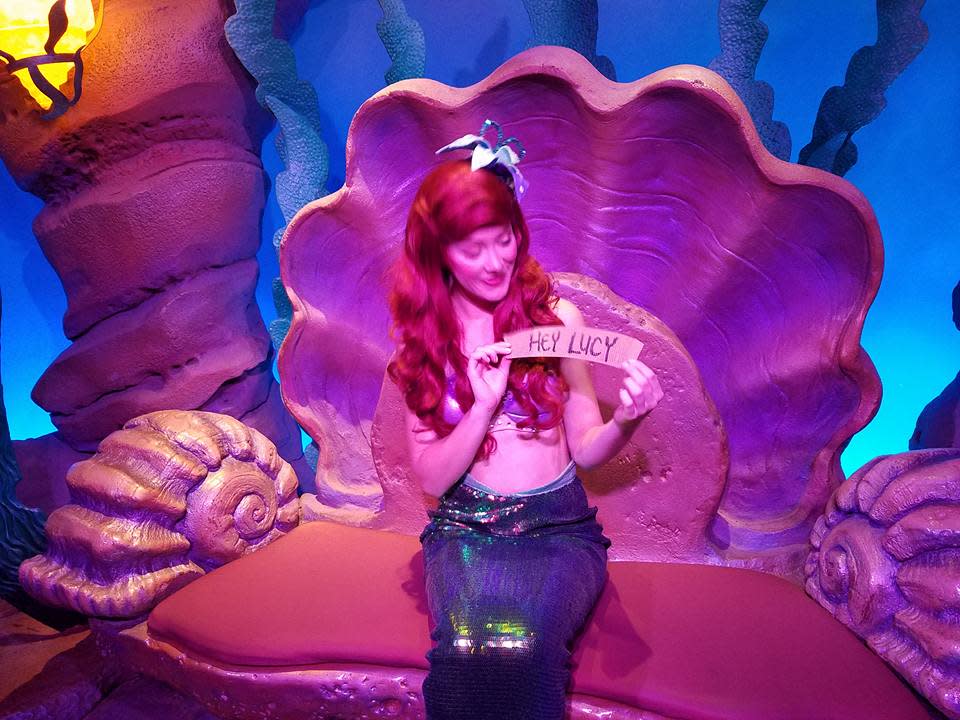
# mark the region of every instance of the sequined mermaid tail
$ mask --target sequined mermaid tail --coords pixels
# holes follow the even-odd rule
[[[567,482],[551,483],[555,490],[526,496],[490,494],[461,481],[445,496],[422,535],[428,600],[435,627],[432,637],[436,644],[427,655],[431,669],[422,687],[428,720],[497,718],[530,720],[563,718],[571,645],[600,593],[606,576],[606,549],[610,543],[595,520],[596,508],[590,508],[580,481],[572,474]]]

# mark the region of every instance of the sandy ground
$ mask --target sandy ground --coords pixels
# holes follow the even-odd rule
[[[85,624],[79,624],[61,631],[47,625],[22,612],[0,597],[0,702],[14,690],[37,676],[48,662],[56,656],[73,648],[90,634]]]
[[[51,616],[48,624],[0,598],[0,720],[218,720],[200,705],[159,682],[142,677],[113,678],[106,669],[83,618],[66,615]]]

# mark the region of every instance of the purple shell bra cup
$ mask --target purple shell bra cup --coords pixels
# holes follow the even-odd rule
[[[538,412],[535,416],[527,412],[516,399],[513,392],[508,389],[490,423],[489,431],[494,432],[506,430],[514,430],[520,432],[535,433],[540,431],[536,428],[528,427],[519,427],[517,423],[531,419],[541,419],[549,413],[545,409],[538,406]],[[452,374],[447,376],[445,393],[441,401],[443,419],[450,424],[457,424],[462,418],[464,414],[454,394],[456,376]],[[556,384],[559,380],[554,376],[550,376],[549,382]]]

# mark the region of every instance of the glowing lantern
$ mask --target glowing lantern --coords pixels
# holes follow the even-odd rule
[[[92,40],[98,31],[102,20],[103,0],[25,0],[3,0],[0,4],[0,59],[4,62],[7,71],[17,77],[42,109],[49,111],[42,117],[49,119],[59,116],[80,99],[83,70],[80,53]],[[73,98],[69,100],[61,90],[69,83],[72,69]]]

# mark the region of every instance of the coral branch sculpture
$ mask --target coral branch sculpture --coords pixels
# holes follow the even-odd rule
[[[291,466],[279,456],[274,445],[262,434],[227,415],[194,411],[160,411],[130,419],[123,428],[105,437],[93,458],[74,464],[66,476],[73,503],[56,509],[47,520],[48,547],[45,553],[21,563],[20,580],[27,592],[45,603],[67,607],[91,616],[132,617],[145,613],[164,597],[213,568],[264,546],[299,524],[297,478]]]
[[[852,139],[854,132],[876,118],[886,105],[884,92],[925,46],[928,36],[928,28],[919,15],[926,0],[891,0],[887,2],[877,2],[877,43],[861,48],[854,53],[847,68],[843,85],[829,88],[821,101],[810,142],[800,150],[798,163],[821,168],[843,176],[857,161],[857,148]]]
[[[401,80],[423,76],[425,64],[425,40],[423,31],[418,22],[409,16],[402,0],[379,0],[384,16],[377,22],[377,31],[392,62],[391,66],[385,74],[385,80],[388,85]]]
[[[759,17],[768,0],[721,0],[718,11],[718,20],[721,52],[707,66],[724,77],[737,92],[750,112],[758,133],[768,151],[782,160],[789,161],[791,153],[791,136],[786,124],[773,120],[774,94],[772,86],[754,77],[761,53],[769,34],[767,26]]]
[[[598,4],[596,0],[523,0],[534,33],[526,46],[551,45],[567,47],[579,53],[586,58],[606,77],[611,80],[616,80],[616,73],[614,65],[609,57],[597,54],[597,37],[599,22]]]
[[[328,149],[322,138],[317,95],[312,85],[298,77],[293,50],[287,41],[274,35],[275,11],[290,24],[299,20],[306,8],[288,1],[283,8],[277,8],[275,0],[236,0],[237,12],[225,21],[225,36],[242,64],[258,83],[255,94],[258,102],[276,117],[280,128],[275,141],[277,151],[285,167],[276,177],[276,195],[286,224],[301,206],[326,193],[325,185],[328,173]],[[271,321],[269,329],[274,346],[279,347],[289,328],[291,307],[278,277],[273,279],[273,298],[278,317]],[[274,245],[277,249],[284,227],[274,234]]]
[[[852,140],[853,133],[876,118],[885,106],[883,94],[887,88],[924,47],[928,36],[927,28],[919,14],[925,0],[895,0],[877,3],[878,40],[876,44],[859,49],[850,60],[843,85],[829,88],[821,101],[815,122],[812,139],[799,153],[799,163],[823,169],[843,176],[857,161],[857,149]],[[769,84],[755,79],[756,68],[769,31],[759,17],[768,0],[720,0],[718,18],[721,53],[710,62],[709,67],[724,77],[739,94],[750,112],[758,133],[769,151],[779,159],[790,160],[792,139],[785,123],[773,121],[773,89]]]
[[[807,592],[863,639],[952,720],[960,718],[960,487],[960,449],[928,449],[876,458],[857,471],[835,491],[823,516],[817,522],[811,536],[812,550],[806,564]]]

